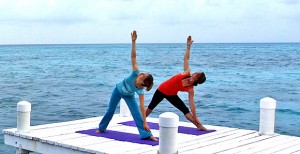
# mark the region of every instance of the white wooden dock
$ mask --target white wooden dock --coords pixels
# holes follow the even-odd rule
[[[97,128],[102,117],[95,117],[86,119],[57,123],[34,126],[30,126],[30,133],[17,133],[17,128],[7,129],[3,130],[5,144],[30,151],[46,154],[76,154],[95,153],[99,154],[104,153],[143,153],[156,154],[159,148],[159,145],[154,146],[121,141],[119,141],[102,137],[97,137],[78,133],[74,133],[77,131]],[[227,154],[237,153],[300,153],[300,137],[291,136],[276,134],[271,136],[263,135],[259,135],[257,131],[217,126],[205,125],[207,129],[213,129],[217,131],[211,133],[200,135],[198,136],[178,133],[177,147],[179,153],[185,153],[189,154],[194,153],[229,153]],[[134,120],[130,117],[121,117],[119,114],[115,114],[108,127],[109,130],[138,134],[137,128],[123,125],[117,123]],[[148,117],[146,121],[158,123],[159,118],[152,118]],[[195,127],[190,123],[184,122],[180,122],[179,125],[182,126]],[[153,136],[159,137],[159,130],[152,129]]]

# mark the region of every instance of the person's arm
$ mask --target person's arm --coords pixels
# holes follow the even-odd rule
[[[197,119],[199,121],[197,117],[196,111],[196,107],[194,101],[194,91],[195,90],[192,89],[188,90],[189,105],[193,116],[195,121]]]
[[[188,36],[187,40],[187,44],[186,51],[184,55],[184,74],[190,74],[189,62],[190,54],[190,48],[193,42],[192,37],[190,36]]]
[[[142,115],[143,121],[144,122],[143,125],[145,130],[150,131],[150,127],[148,125],[146,120],[146,116],[144,104],[144,95],[142,94],[143,95],[139,95],[140,105],[140,111]]]
[[[133,70],[138,70],[138,66],[136,60],[136,43],[137,35],[135,30],[131,33],[132,43],[132,49],[131,54],[132,66]]]
[[[189,105],[192,113],[193,119],[196,124],[198,129],[203,130],[207,131],[205,130],[207,130],[202,124],[199,120],[197,116],[195,103],[194,102],[194,90],[192,89],[191,88],[188,92],[189,101]]]

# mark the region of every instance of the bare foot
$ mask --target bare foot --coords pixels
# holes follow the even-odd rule
[[[202,125],[200,126],[198,126],[197,129],[203,131],[210,131],[207,129]]]
[[[151,136],[147,139],[157,142],[160,141],[154,137],[155,136]]]
[[[96,133],[101,133],[105,131],[96,130]]]

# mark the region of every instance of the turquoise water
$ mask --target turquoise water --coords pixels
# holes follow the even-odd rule
[[[27,100],[32,104],[31,125],[36,125],[80,119],[104,115],[111,91],[117,83],[131,72],[131,63],[130,58],[131,44],[104,44],[102,45],[28,45],[0,46],[0,130],[7,128],[15,128],[17,119],[16,104],[22,100]],[[300,124],[300,44],[198,44],[194,43],[192,47],[190,62],[191,71],[205,71],[208,80],[203,84],[195,88],[195,100],[199,119],[205,124],[233,127],[245,129],[258,130],[259,122],[259,100],[264,97],[272,97],[277,100],[275,132],[288,135],[300,136],[299,128]],[[186,44],[137,44],[137,58],[140,70],[152,73],[156,84],[153,89],[145,95],[145,104],[148,105],[152,95],[159,84],[173,75],[183,71],[183,56]],[[150,116],[155,117],[164,112],[169,111],[177,113],[182,121],[186,121],[178,110],[167,102],[163,101]],[[0,140],[0,153],[15,153],[15,149],[3,144],[3,135],[1,131]],[[180,92],[180,96],[188,106],[187,94]]]

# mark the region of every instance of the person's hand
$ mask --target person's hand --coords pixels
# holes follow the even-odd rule
[[[137,37],[137,34],[135,30],[131,33],[132,40],[133,42],[136,41]]]
[[[145,124],[143,126],[145,130],[150,132],[150,128],[147,123],[143,123]]]
[[[187,41],[187,46],[191,46],[193,42],[192,37],[190,36],[188,36]]]

